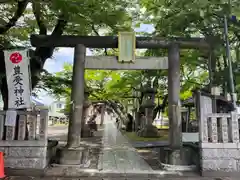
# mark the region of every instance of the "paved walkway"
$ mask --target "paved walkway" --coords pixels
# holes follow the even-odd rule
[[[101,170],[105,171],[122,173],[135,172],[135,173],[140,172],[146,171],[150,173],[153,172],[152,168],[143,160],[133,147],[117,128],[115,124],[115,119],[111,120],[111,116],[105,115],[105,127],[104,129],[102,142],[103,146],[102,154],[100,156],[98,165],[98,169]]]

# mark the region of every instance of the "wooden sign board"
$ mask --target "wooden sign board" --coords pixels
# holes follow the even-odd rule
[[[136,41],[135,32],[120,32],[118,38],[118,48],[119,52],[118,61],[124,63],[134,63],[135,61],[135,57]]]

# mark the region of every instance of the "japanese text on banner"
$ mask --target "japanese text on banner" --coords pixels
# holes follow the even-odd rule
[[[6,73],[8,88],[8,98],[9,96],[8,103],[8,108],[16,109],[29,108],[31,107],[30,95],[31,91],[30,86],[30,82],[29,63],[28,50],[23,50],[21,51],[6,51],[4,52],[5,60]]]

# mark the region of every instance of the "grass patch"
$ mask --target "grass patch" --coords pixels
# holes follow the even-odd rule
[[[169,128],[169,126],[156,125],[154,125],[158,128],[156,129],[162,130],[160,129],[166,130],[164,129],[168,130]]]
[[[136,136],[138,135],[134,132],[128,132],[124,131],[122,132],[125,136],[129,138],[129,140],[134,141],[142,141],[146,142],[151,141],[163,141],[168,140],[168,131],[165,130],[161,131],[160,129],[159,134],[160,136],[156,138],[147,138]]]

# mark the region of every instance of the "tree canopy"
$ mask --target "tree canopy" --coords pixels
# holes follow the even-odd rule
[[[209,52],[199,51],[201,52],[193,51],[182,51],[183,56],[181,60],[182,64],[191,68],[195,67],[196,69],[201,68],[207,70],[211,69],[209,75],[210,84],[215,85],[225,86],[225,83],[228,83],[228,92],[229,88],[227,69],[228,65],[226,58],[224,39],[224,15],[226,15],[229,23],[229,35],[234,65],[235,84],[238,84],[237,66],[239,59],[239,36],[240,21],[235,20],[240,18],[239,9],[239,1],[230,1],[225,0],[219,1],[188,1],[190,0],[176,1],[171,0],[167,1],[157,1],[153,3],[147,0],[142,0],[141,5],[145,8],[144,19],[146,19],[146,23],[153,24],[155,28],[154,36],[180,36],[189,37],[200,36],[205,37],[207,41],[211,44],[212,48]],[[154,54],[158,54],[160,52],[151,52]],[[233,15],[237,18],[232,18]]]
[[[23,1],[7,3],[0,7],[0,19],[1,23],[0,30],[1,53],[2,65],[0,65],[1,79],[0,88],[6,105],[7,93],[3,54],[2,50],[11,48],[22,47],[29,47],[29,35],[35,33],[44,35],[51,34],[54,36],[59,36],[63,34],[80,35],[116,35],[118,31],[127,30],[138,27],[143,24],[149,24],[154,27],[154,31],[150,33],[145,32],[137,33],[139,35],[158,37],[171,37],[180,36],[189,38],[198,36],[203,37],[210,43],[212,48],[209,50],[181,50],[181,98],[185,99],[191,96],[191,90],[195,88],[207,88],[208,90],[213,86],[221,86],[225,92],[229,92],[230,88],[228,70],[228,64],[225,51],[224,30],[224,14],[227,18],[229,23],[229,36],[231,48],[231,56],[233,61],[234,81],[237,93],[240,89],[239,59],[240,21],[235,19],[240,19],[240,2],[236,0],[231,0],[230,5],[227,0],[198,1],[180,0],[182,1],[166,0],[153,1],[147,0],[132,1],[122,0],[112,0],[96,1],[92,0],[84,2],[80,2],[76,0],[60,0],[44,1],[36,0],[31,2],[24,0]],[[126,97],[130,97],[134,88],[138,87],[141,83],[152,79],[154,85],[158,90],[158,96],[163,96],[167,94],[167,72],[163,70],[155,71],[102,71],[98,70],[94,71],[87,70],[85,74],[86,84],[91,91],[90,98],[99,100],[106,99],[116,100],[120,101]],[[52,57],[54,48],[37,48],[32,51],[31,66],[33,87],[43,88],[56,95],[66,97],[70,102],[71,83],[72,69],[71,64],[65,64],[63,70],[55,74],[50,74],[43,70],[43,66],[47,59]],[[154,50],[149,49],[144,52],[144,56],[167,56],[167,51],[163,49]],[[108,54],[117,54],[116,50],[95,51],[95,54],[107,53]]]
[[[0,70],[1,74],[1,81],[0,86],[5,106],[7,108],[7,101],[8,97],[5,73],[4,57],[3,50],[18,48],[30,48],[29,39],[30,34],[35,33],[42,35],[50,34],[53,36],[59,36],[63,34],[80,35],[100,34],[98,32],[103,30],[107,33],[115,33],[120,30],[127,30],[131,29],[131,24],[132,20],[130,15],[125,9],[131,6],[134,7],[134,2],[130,2],[123,0],[117,0],[95,1],[93,0],[82,2],[75,0],[59,0],[45,1],[37,0],[35,1],[23,0],[21,1],[11,1],[1,4],[0,11],[1,11],[0,18],[1,23],[0,30],[0,34],[1,52],[0,56],[1,60]],[[46,48],[37,48],[31,50],[31,67],[32,83],[33,89],[38,84],[43,68],[45,61],[53,55],[54,47]]]

